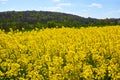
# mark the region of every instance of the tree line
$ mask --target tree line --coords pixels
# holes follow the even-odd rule
[[[73,27],[78,28],[83,27],[96,26],[100,27],[98,26],[114,25],[120,25],[120,18],[117,19],[113,18],[108,19],[110,18],[103,19],[89,18],[91,17],[85,18],[80,16],[69,14],[57,12],[41,11],[18,11],[20,12],[16,11],[8,11],[6,12],[0,12],[0,29],[5,29],[3,30],[9,31],[9,28],[13,28],[11,29],[15,30],[17,29],[22,30],[22,28],[26,29],[27,30],[31,30],[37,28],[41,29],[42,28],[52,28],[57,26],[58,27],[66,26],[67,27]]]

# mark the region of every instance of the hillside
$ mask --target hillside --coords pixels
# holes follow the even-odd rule
[[[23,29],[21,28],[30,29],[34,29],[35,27],[40,28],[45,27],[43,28],[49,27],[49,28],[58,26],[59,27],[63,26],[72,27],[76,27],[78,28],[82,26],[82,27],[93,26],[100,26],[111,25],[115,25],[120,24],[120,18],[118,19],[113,19],[115,18],[109,19],[98,19],[92,18],[88,17],[90,18],[85,18],[80,16],[69,14],[56,12],[40,11],[22,11],[18,12],[14,11],[9,11],[7,12],[0,12],[0,29],[10,30],[9,29],[9,28],[18,29]]]

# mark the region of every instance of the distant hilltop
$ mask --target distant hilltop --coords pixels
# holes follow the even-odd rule
[[[80,28],[80,27],[97,26],[114,25],[120,25],[120,18],[112,18],[108,19],[110,18],[103,19],[89,18],[91,17],[86,18],[79,16],[71,14],[57,12],[43,11],[8,11],[6,12],[0,12],[0,29],[10,30],[8,29],[11,28],[16,29],[20,29],[24,28],[29,30],[30,29],[34,29],[35,27],[40,28],[46,28],[46,27],[50,28],[58,26],[59,27],[63,26],[70,27],[75,27]]]

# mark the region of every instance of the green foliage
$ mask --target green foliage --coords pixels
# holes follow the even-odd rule
[[[19,12],[12,11],[8,12],[0,12],[0,29],[4,29],[5,31],[9,31],[9,28],[13,28],[13,30],[20,29],[18,30],[22,30],[23,27],[26,30],[31,30],[36,28],[36,27],[40,29],[48,27],[48,28],[52,28],[57,26],[59,27],[63,26],[72,27],[78,28],[82,27],[95,26],[115,25],[120,25],[120,19],[107,19],[109,18],[104,19],[100,19],[90,18],[91,17],[86,18],[74,15],[62,13],[55,12],[39,11],[27,11]]]

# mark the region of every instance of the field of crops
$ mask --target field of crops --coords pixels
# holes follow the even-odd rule
[[[96,27],[82,28],[78,29],[70,28],[55,28],[49,29],[35,30],[22,32],[22,31],[11,31],[7,33],[1,30],[0,31],[0,80],[53,80],[111,80],[119,80],[120,78],[120,26],[108,26],[104,27],[100,27],[98,28]]]

